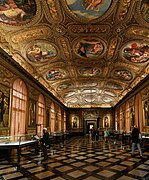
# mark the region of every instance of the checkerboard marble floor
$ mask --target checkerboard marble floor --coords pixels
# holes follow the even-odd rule
[[[149,180],[149,148],[142,147],[143,154],[143,158],[139,158],[138,150],[136,150],[134,159],[131,156],[131,147],[128,145],[123,145],[120,141],[116,145],[111,139],[107,144],[101,139],[97,142],[93,142],[90,138],[86,137],[71,137],[70,139],[65,141],[61,144],[54,145],[48,149],[48,160],[44,161],[42,153],[41,151],[37,156],[29,149],[22,152],[19,170],[14,163],[10,163],[3,158],[0,159],[0,180],[57,180],[107,180],[133,180],[137,179],[142,180]]]

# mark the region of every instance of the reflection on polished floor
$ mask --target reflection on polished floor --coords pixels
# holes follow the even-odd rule
[[[22,153],[19,171],[13,164],[9,164],[5,159],[1,158],[0,161],[0,180],[6,179],[15,180],[40,180],[38,179],[47,180],[101,180],[107,180],[105,179],[114,180],[133,180],[137,179],[142,180],[149,180],[149,148],[142,147],[143,153],[143,158],[140,158],[137,150],[134,158],[131,157],[131,147],[128,145],[123,145],[119,140],[117,144],[114,143],[114,140],[110,139],[108,143],[104,143],[102,138],[97,142],[92,142],[90,137],[72,137],[62,143],[56,144],[52,146],[48,149],[48,154],[49,158],[45,162],[43,159],[42,152],[36,155],[28,150]]]

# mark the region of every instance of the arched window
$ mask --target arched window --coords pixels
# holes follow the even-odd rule
[[[52,103],[51,106],[51,132],[54,132],[55,130],[55,114],[54,103]]]
[[[118,129],[118,118],[117,113],[118,113],[116,109],[115,114],[115,131],[119,130]]]
[[[38,115],[37,130],[38,136],[42,136],[42,130],[44,126],[44,122],[45,112],[45,102],[44,98],[42,94],[39,95],[38,104]]]
[[[62,129],[62,122],[61,109],[59,107],[58,114],[58,130],[61,131]]]
[[[27,89],[25,83],[20,79],[16,79],[13,84],[12,95],[12,111],[11,126],[11,130],[10,134],[13,135],[25,134],[25,130],[26,114],[27,98]]]
[[[120,119],[119,130],[122,131],[123,129],[122,130],[123,122],[123,116],[122,107],[120,107]]]
[[[64,132],[66,132],[66,112],[64,112]]]
[[[130,110],[129,103],[127,100],[125,108],[126,110],[126,122],[125,120],[126,126],[125,124],[126,133],[129,133],[130,131]]]

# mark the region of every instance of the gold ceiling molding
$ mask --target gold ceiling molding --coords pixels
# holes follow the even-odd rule
[[[119,62],[115,64],[115,67],[121,66],[127,68],[128,68],[132,70],[136,73],[139,74],[141,70],[137,65],[135,65],[127,63],[121,62]]]
[[[11,39],[13,43],[19,43],[25,41],[31,40],[36,38],[39,37],[37,38],[41,37],[46,36],[48,35],[49,37],[52,33],[50,29],[51,28],[41,26],[27,30],[19,32],[12,34],[11,35]]]
[[[149,74],[149,63],[145,69],[146,76],[148,74]]]
[[[61,62],[59,62],[55,61],[57,62],[52,61],[54,62],[50,61],[47,65],[47,63],[42,65],[41,67],[40,63],[38,66],[35,67],[37,68],[39,73],[42,73],[46,71],[47,70],[51,69],[52,67],[52,70],[55,66],[58,67],[63,67],[64,66],[64,62],[59,61]]]
[[[49,18],[53,20],[53,21],[57,21],[57,22],[61,20],[62,19],[61,16],[61,12],[60,14],[61,11],[59,7],[60,7],[59,2],[60,1],[54,0],[46,0],[41,2],[43,3],[43,4],[46,11],[46,12],[45,16],[50,17],[46,19],[49,20]]]
[[[6,68],[1,65],[0,66],[0,82],[4,85],[10,86],[12,79],[16,76],[12,73],[10,73],[12,72],[6,69]],[[5,88],[4,89],[5,91]]]
[[[130,85],[131,88],[134,88],[141,80],[141,78],[140,77],[136,77],[132,83]]]
[[[28,73],[32,74],[34,71],[32,65],[31,67],[28,63],[27,64],[25,60],[20,54],[14,53],[12,56],[12,58],[22,66]]]
[[[149,74],[148,51],[149,46],[148,41],[149,35],[148,20],[144,14],[147,10],[146,4],[146,0],[105,0],[101,2],[95,7],[90,1],[78,0],[35,0],[37,5],[34,9],[34,16],[32,10],[27,17],[24,16],[23,22],[17,18],[15,19],[18,24],[9,25],[0,13],[0,18],[6,23],[1,23],[2,27],[0,31],[0,36],[1,47],[10,55],[28,72],[63,103],[69,107],[91,107],[87,96],[83,99],[85,93],[80,89],[91,88],[89,89],[97,88],[96,92],[94,92],[94,96],[98,97],[92,103],[92,107],[110,107],[116,105],[116,103],[140,81]],[[71,97],[68,102],[68,90],[77,92],[73,100]],[[21,7],[24,12],[26,9],[26,4],[22,1]],[[118,97],[113,99],[108,96],[114,92]],[[69,85],[73,83],[73,86]]]
[[[144,1],[143,3],[143,0],[137,0],[136,6],[136,10],[134,16],[137,22],[144,27],[146,26],[147,29],[149,26],[149,19],[148,22],[144,19],[142,15],[142,10],[146,15],[147,16],[148,15],[148,11],[147,7],[148,9],[147,3],[149,2],[145,1],[147,2]],[[146,10],[144,11],[144,10],[145,8]],[[146,19],[148,18],[146,17]]]
[[[58,38],[57,40],[59,44],[60,45],[62,50],[64,51],[60,52],[64,55],[68,62],[69,60],[70,62],[70,58],[71,58],[69,46],[68,47],[69,41],[65,38]]]
[[[142,97],[143,101],[144,100],[148,97],[149,99],[149,86],[148,86],[141,91]]]
[[[131,38],[132,36],[138,39],[138,38],[141,39],[143,38],[141,37],[147,38],[148,40],[149,36],[149,29],[148,28],[144,28],[136,26],[132,26],[128,28],[126,32]]]
[[[107,55],[107,59],[111,59],[113,57],[116,50],[116,48],[118,44],[119,39],[117,38],[112,38],[110,41],[108,50]]]
[[[131,14],[127,12],[131,9],[132,9],[132,8],[134,4],[134,3],[132,5],[132,2],[135,2],[134,0],[120,0],[119,7],[117,13],[117,20],[121,21],[125,19],[127,18],[125,17],[130,18],[130,15],[129,17],[127,16]]]
[[[69,32],[75,35],[78,34],[84,34],[89,33],[87,34],[92,33],[92,34],[96,33],[102,33],[100,34],[104,33],[108,33],[110,30],[110,26],[108,25],[94,25],[90,26],[86,25],[69,25],[68,30]]]

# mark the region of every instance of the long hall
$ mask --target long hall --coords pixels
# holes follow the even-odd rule
[[[142,180],[149,180],[149,150],[148,146],[142,147],[143,154],[143,158],[140,158],[137,148],[135,151],[135,157],[131,158],[131,146],[127,142],[124,144],[120,141],[115,142],[115,139],[109,139],[107,144],[102,137],[97,141],[92,141],[91,136],[74,136],[70,137],[63,142],[51,145],[48,149],[48,159],[44,160],[42,152],[40,149],[38,154],[34,153],[33,149],[29,148],[25,148],[22,153],[19,166],[15,166],[15,161],[17,161],[17,157],[13,155],[9,160],[9,162],[3,157],[1,157],[0,162],[0,180],[40,180],[38,179],[47,180],[101,180],[107,180],[105,179],[114,180],[133,180],[137,179]]]

